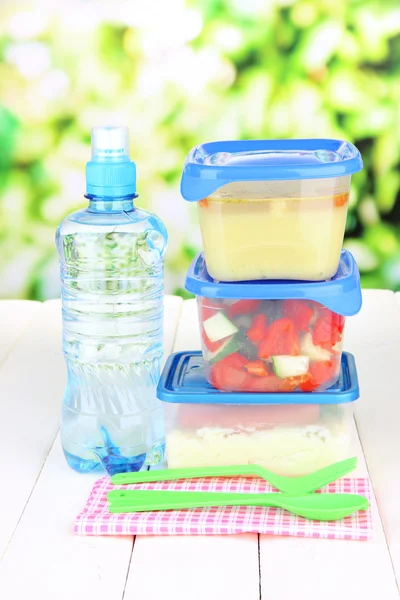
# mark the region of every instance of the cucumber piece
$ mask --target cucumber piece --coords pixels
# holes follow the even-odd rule
[[[251,341],[246,334],[248,330],[244,328],[240,328],[237,334],[235,335],[235,339],[238,343],[240,352],[249,360],[254,360],[258,358],[258,349]]]
[[[240,349],[240,341],[234,336],[231,337],[222,344],[220,348],[213,352],[209,352],[207,355],[207,362],[211,365],[236,352]]]
[[[215,342],[221,340],[225,338],[233,335],[237,333],[238,329],[226,316],[222,311],[217,313],[208,319],[203,322],[203,326],[206,334],[208,338],[211,342]]]
[[[247,343],[241,344],[241,346],[240,350],[241,354],[245,356],[249,361],[258,359],[258,349],[252,344],[247,341]]]
[[[307,373],[309,368],[309,357],[305,356],[296,356],[281,355],[277,356],[273,356],[272,361],[275,373],[278,377],[283,379],[289,377],[293,377],[302,375]]]
[[[300,350],[303,355],[308,356],[311,360],[316,361],[325,361],[330,360],[330,352],[327,350],[319,346],[314,346],[311,333],[307,333],[302,338],[300,346]]]

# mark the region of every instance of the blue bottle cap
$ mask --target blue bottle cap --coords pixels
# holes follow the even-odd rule
[[[316,301],[342,316],[353,316],[361,310],[362,301],[359,272],[354,258],[351,253],[346,250],[342,250],[338,271],[331,280],[318,282],[312,281],[271,280],[236,282],[222,282],[214,280],[208,273],[203,253],[199,254],[193,261],[188,271],[185,283],[186,290],[198,296],[209,298],[256,299],[281,300],[286,299],[299,299]]]
[[[292,140],[259,140],[210,142],[194,147],[186,157],[181,182],[181,194],[186,201],[197,201],[205,198],[223,186],[232,182],[243,181],[286,180],[330,178],[349,175],[361,170],[363,165],[360,153],[356,147],[348,142],[331,139],[296,139]]]
[[[121,126],[107,126],[92,128],[92,157],[86,166],[86,192],[88,196],[107,197],[122,197],[136,194],[136,167],[134,162],[130,160],[129,151],[129,132],[127,127]]]
[[[240,404],[259,405],[282,405],[315,404],[322,405],[351,403],[359,398],[359,386],[354,356],[346,352],[342,353],[341,368],[340,375],[337,383],[327,390],[319,392],[294,392],[272,393],[222,392],[212,386],[206,379],[204,373],[204,363],[201,352],[197,351],[179,352],[170,356],[164,368],[157,390],[157,397],[162,401],[172,403],[197,404],[221,404],[236,405]]]

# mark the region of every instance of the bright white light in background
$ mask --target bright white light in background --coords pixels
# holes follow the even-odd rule
[[[311,35],[302,57],[306,67],[314,69],[321,67],[326,63],[339,45],[342,35],[342,30],[340,24],[333,21],[329,21],[314,29]]]
[[[141,33],[143,52],[148,56],[179,46],[192,40],[199,35],[203,26],[202,17],[196,9],[187,8],[185,0],[151,0],[147,1],[139,0],[99,2],[94,0],[83,2],[66,2],[57,7],[56,15],[61,22],[64,30],[82,33],[92,31],[101,23],[115,24],[129,27]]]
[[[254,15],[256,16],[262,13],[263,14],[268,13],[274,10],[274,5],[278,1],[268,0],[231,0],[231,2],[234,6],[236,11],[242,14],[247,15]],[[289,4],[295,0],[287,0]]]
[[[154,63],[145,63],[142,64],[138,73],[137,84],[138,92],[142,98],[151,98],[162,92],[164,84],[163,78],[160,75],[160,69],[158,64]]]
[[[196,38],[200,33],[203,26],[203,22],[199,13],[194,10],[182,10],[176,14],[174,18],[168,17],[167,25],[160,17],[142,27],[142,45],[145,55],[151,56],[165,50],[171,48],[178,47]]]
[[[51,6],[46,6],[45,10],[53,13],[62,24],[62,28],[64,32],[70,32],[73,34],[87,34],[96,29],[101,22],[107,21],[104,3],[97,0],[91,2],[70,0],[69,2],[64,1],[56,2]]]
[[[216,82],[225,87],[229,85],[234,81],[235,75],[235,71],[232,65],[228,62],[222,59],[218,53],[211,49],[206,49],[196,52],[189,48],[182,48],[177,51],[168,55],[166,59],[159,67],[158,74],[162,73],[163,78],[178,85],[189,95],[194,95],[202,92],[208,83],[212,81]]]
[[[291,91],[292,106],[295,107],[295,112],[299,115],[301,115],[301,120],[306,119],[311,121],[316,111],[320,108],[321,100],[319,95],[316,89],[310,86],[307,87],[303,86],[298,86]]]
[[[60,70],[52,70],[44,76],[40,82],[38,87],[40,95],[44,98],[51,100],[56,100],[66,95],[69,88],[69,79],[66,73]]]
[[[49,49],[45,44],[38,42],[29,42],[25,43],[19,43],[11,44],[6,48],[5,55],[6,61],[14,65],[21,74],[28,79],[33,79],[43,74],[51,66],[51,59]]]
[[[239,49],[243,42],[243,34],[241,30],[235,27],[231,26],[222,26],[219,27],[215,36],[215,41],[218,46],[222,49],[228,51],[233,51]]]
[[[290,6],[296,3],[298,1],[296,0],[275,0],[274,4],[277,6]]]
[[[177,20],[181,21],[183,14],[193,12],[186,7],[187,3],[186,0],[115,0],[112,2],[84,2],[87,10],[94,4],[96,11],[98,7],[104,20],[111,22],[125,24],[132,27],[166,29],[173,28]]]
[[[7,28],[10,35],[13,39],[20,40],[26,40],[34,38],[42,34],[48,28],[49,16],[44,9],[41,11],[29,11],[17,12],[11,15]]]
[[[183,200],[180,194],[179,184],[167,190],[163,187],[159,188],[159,190],[153,191],[152,199],[152,207],[155,213],[164,221],[173,224],[174,228],[182,232],[187,231],[190,225],[190,216],[191,204]],[[173,239],[171,243],[175,243]]]
[[[84,191],[86,187],[86,180],[85,173],[81,169],[77,169],[65,167],[61,174],[60,184],[60,188],[62,192],[63,197],[73,199],[76,204],[77,199],[81,198]]]

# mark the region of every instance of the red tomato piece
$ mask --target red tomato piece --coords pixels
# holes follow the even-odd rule
[[[307,386],[307,382],[308,383],[313,380],[312,379],[312,375],[309,373],[304,374],[304,375],[288,377],[284,380],[287,387],[290,388],[288,391],[293,391],[300,387],[303,391],[304,391],[302,387],[300,386]]]
[[[236,302],[230,306],[226,308],[227,315],[231,318],[234,316],[242,315],[255,312],[259,308],[261,301],[252,299],[243,299],[245,300],[240,300]]]
[[[302,392],[311,392],[315,390],[319,387],[319,384],[315,383],[315,382],[312,376],[309,378],[300,383],[299,387]]]
[[[247,337],[257,346],[261,340],[266,336],[267,330],[268,320],[266,315],[262,314],[258,314],[253,317],[252,323],[250,327],[246,333]]]
[[[327,382],[333,378],[336,372],[337,366],[337,361],[334,359],[327,361],[316,361],[311,363],[310,366],[309,371],[313,378],[313,382],[316,386],[321,385]]]
[[[342,334],[344,329],[345,323],[345,317],[336,313],[332,313],[333,322],[335,327],[338,331],[341,335]]]
[[[281,318],[271,323],[271,324],[268,328],[266,336],[259,344],[259,357],[265,359],[275,355],[299,355],[299,342],[298,335],[292,321],[286,318]]]
[[[312,335],[313,343],[328,349],[332,348],[337,342],[341,341],[344,327],[345,318],[325,308],[318,310],[318,316],[313,329]]]
[[[244,367],[247,371],[250,374],[255,376],[260,377],[268,376],[268,372],[266,364],[261,360],[253,360],[255,361],[250,361],[244,365]]]
[[[212,366],[211,373],[211,383],[218,389],[226,391],[240,391],[244,390],[250,377],[246,370],[243,367],[248,361],[238,353],[234,353],[217,362]]]
[[[282,314],[286,317],[293,321],[295,328],[300,331],[307,331],[311,320],[314,314],[314,310],[309,306],[305,300],[284,300],[282,304]]]
[[[221,361],[219,362],[224,362],[225,365],[228,365],[234,368],[238,369],[242,369],[246,364],[248,362],[247,359],[238,352],[236,352],[231,354],[226,357]]]
[[[284,381],[275,375],[271,375],[264,377],[255,377],[250,379],[247,384],[245,391],[256,392],[271,392],[290,391],[285,389],[285,385]]]
[[[332,343],[332,339],[334,336],[332,318],[332,313],[329,311],[322,311],[318,316],[313,329],[312,336],[313,343],[316,345],[321,345],[323,344],[328,345]]]

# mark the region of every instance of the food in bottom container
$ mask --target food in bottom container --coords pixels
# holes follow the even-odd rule
[[[334,383],[339,376],[345,318],[316,302],[309,300],[256,300],[252,299],[236,300],[198,297],[201,334],[206,377],[216,388],[227,391],[278,392],[299,391],[306,392],[325,389]]]
[[[301,395],[295,395],[290,392],[276,394],[272,393],[221,392],[207,382],[204,372],[205,363],[200,352],[179,352],[169,357],[158,386],[157,397],[163,402],[165,419],[167,460],[169,468],[258,464],[281,475],[294,476],[303,475],[350,456],[353,421],[353,403],[360,396],[354,357],[347,353],[342,353],[340,375],[337,383],[328,390],[317,392],[305,392]]]
[[[175,426],[167,432],[166,442],[169,468],[242,464],[258,464],[276,473],[288,476],[301,476],[345,458],[349,455],[349,445],[351,437],[351,413],[348,406],[331,405],[327,406],[309,405],[275,405],[269,406],[247,405],[182,405],[175,406]]]

